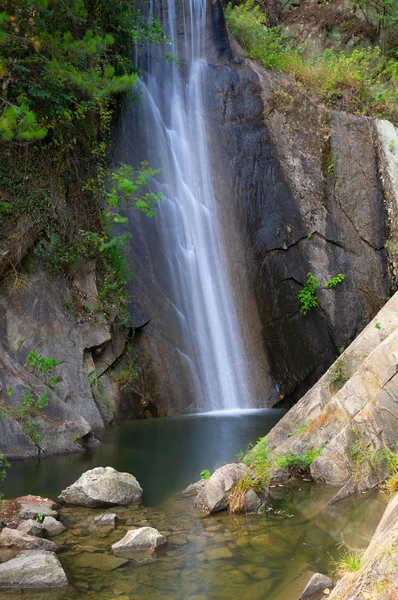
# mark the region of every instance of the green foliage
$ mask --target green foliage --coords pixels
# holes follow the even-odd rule
[[[266,19],[264,13],[259,6],[255,4],[254,0],[249,0],[244,4],[236,6],[228,4],[225,11],[225,15],[230,31],[239,41],[252,58],[259,61],[265,67],[273,70],[284,71],[287,65],[287,61],[291,59],[293,51],[283,36],[280,27],[269,28],[265,26]]]
[[[135,45],[143,43],[166,42],[159,22],[155,19],[149,20],[134,0],[12,0],[0,15],[0,77],[3,83],[0,96],[0,189],[8,194],[0,204],[0,216],[5,215],[7,219],[0,219],[0,236],[9,234],[20,218],[28,215],[32,225],[39,224],[44,233],[36,249],[37,254],[54,274],[62,270],[68,275],[83,260],[97,259],[99,274],[104,276],[102,295],[108,314],[116,312],[126,322],[126,279],[125,256],[128,239],[127,234],[114,236],[114,225],[127,222],[118,210],[128,200],[150,217],[154,212],[153,207],[159,196],[145,190],[148,180],[158,173],[145,164],[139,170],[125,164],[113,172],[108,167],[107,149],[113,116],[121,93],[129,94],[137,76],[131,56]]]
[[[343,282],[345,278],[345,275],[341,273],[338,274],[327,281],[325,285],[325,288],[334,288],[339,284]]]
[[[46,392],[40,395],[35,394],[29,389],[25,391],[25,392],[22,398],[16,406],[12,406],[7,404],[2,403],[0,408],[13,419],[19,422],[28,436],[38,445],[40,441],[40,435],[36,424],[32,419],[39,414],[40,410],[48,406],[48,393]],[[10,396],[14,393],[10,387],[8,391]]]
[[[299,47],[295,47],[284,38],[282,30],[278,27],[266,27],[264,15],[253,0],[249,0],[244,4],[237,5],[228,4],[226,11],[226,20],[231,31],[250,56],[267,68],[288,73],[308,89],[312,90],[328,104],[359,114],[382,116],[398,122],[398,111],[397,107],[398,93],[397,83],[398,77],[398,61],[395,56],[387,57],[378,46],[339,52],[328,48],[321,54],[306,58]],[[358,0],[359,3],[379,2],[382,6],[383,11],[379,13],[385,19],[388,12],[390,21],[396,23],[396,9],[392,10],[392,0]],[[334,168],[331,164],[329,173],[333,174]],[[389,5],[389,10],[384,5],[384,1]]]
[[[59,361],[54,358],[49,358],[37,355],[37,353],[33,351],[30,351],[27,357],[28,362],[31,367],[41,373],[46,372],[50,372],[59,365]]]
[[[339,357],[335,362],[330,369],[328,375],[328,380],[336,389],[340,389],[347,383],[351,376],[351,374],[348,369],[347,364],[345,357]]]
[[[332,569],[336,576],[341,577],[348,573],[358,572],[362,566],[363,562],[363,554],[358,552],[351,551],[347,551],[336,561],[332,561]]]
[[[276,454],[276,466],[280,468],[286,468],[294,470],[303,471],[309,472],[309,468],[312,463],[322,451],[323,447],[318,448],[313,448],[308,450],[302,455],[298,455],[292,452],[293,451],[288,451],[284,454]]]
[[[44,520],[45,516],[42,514],[40,513],[36,515],[36,521],[39,521],[37,522],[42,523]]]
[[[210,471],[206,469],[204,470],[202,470],[200,474],[201,479],[208,480],[210,479],[211,475]]]
[[[307,280],[302,290],[301,289],[297,296],[300,302],[301,306],[300,312],[305,315],[313,308],[317,307],[317,300],[316,291],[320,284],[318,279],[310,272],[307,275]]]
[[[287,437],[296,437],[303,433],[308,426],[307,424],[301,424],[294,433],[289,433],[288,432]]]
[[[380,331],[381,327],[381,324],[378,322],[375,323],[375,328],[379,329]]]
[[[4,481],[5,477],[6,479],[7,470],[10,466],[10,464],[4,457],[4,456],[0,450],[0,481]]]
[[[367,444],[365,442],[361,433],[355,428],[351,430],[354,434],[356,439],[349,447],[350,454],[352,458],[354,466],[353,472],[354,482],[358,483],[363,475],[364,469],[367,465],[375,474],[377,470],[377,463],[379,459],[379,452],[375,451]]]
[[[138,371],[136,367],[132,361],[125,363],[123,367],[120,371],[113,373],[112,377],[114,381],[118,384],[121,390],[126,390],[133,386],[137,379],[138,375]]]

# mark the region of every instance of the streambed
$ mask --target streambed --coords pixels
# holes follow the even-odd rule
[[[30,599],[91,600],[187,600],[229,599],[256,600],[295,600],[313,571],[327,572],[330,561],[342,551],[337,547],[342,543],[354,549],[365,548],[385,507],[386,499],[381,493],[346,500],[331,507],[326,504],[336,491],[325,486],[301,483],[294,486],[273,488],[272,510],[263,515],[235,516],[219,514],[200,521],[193,509],[192,500],[177,493],[187,484],[197,479],[202,468],[212,469],[234,459],[237,452],[266,433],[280,418],[282,411],[273,409],[264,411],[246,411],[239,413],[202,415],[171,419],[142,421],[124,424],[104,434],[104,445],[95,453],[83,456],[51,457],[36,465],[29,461],[14,463],[10,471],[5,490],[7,497],[30,493],[39,493],[55,499],[60,490],[73,481],[84,471],[98,465],[109,466],[134,473],[144,489],[143,508],[111,508],[119,517],[118,529],[111,533],[92,531],[88,523],[105,509],[68,508],[60,509],[60,517],[67,527],[65,534],[53,539],[62,546],[58,554],[72,584],[66,591],[48,594],[28,592],[22,596]],[[122,564],[111,554],[110,545],[122,538],[128,527],[149,524],[168,537],[169,543],[158,555],[156,561],[146,564],[129,561]],[[21,597],[19,592],[0,591],[0,600]]]

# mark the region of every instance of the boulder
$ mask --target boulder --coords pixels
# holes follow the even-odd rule
[[[92,521],[92,526],[96,528],[101,528],[114,529],[116,528],[116,524],[117,516],[115,513],[105,513],[95,517]]]
[[[325,597],[324,592],[327,588],[330,590],[333,586],[332,580],[328,577],[324,575],[319,573],[315,573],[307,584],[299,598],[299,600],[305,600],[303,599],[314,600],[320,600]]]
[[[253,489],[249,489],[245,494],[244,499],[244,511],[247,513],[254,513],[264,511],[266,505],[270,496],[268,490],[263,492],[259,496]]]
[[[5,528],[0,532],[0,547],[11,548],[13,547],[25,550],[41,549],[53,552],[57,550],[57,546],[54,542],[23,533],[23,532],[15,529]]]
[[[63,490],[58,499],[64,503],[91,507],[95,507],[136,504],[140,502],[143,490],[134,476],[128,473],[121,473],[110,467],[98,467],[84,473],[74,484]]]
[[[50,516],[54,518],[58,517],[57,511],[52,509],[51,505],[43,503],[20,503],[19,519],[31,519],[35,520],[40,514],[44,517]]]
[[[42,525],[44,529],[46,537],[53,537],[58,535],[64,532],[66,528],[61,522],[50,516],[44,518]]]
[[[41,522],[31,519],[23,520],[18,526],[17,530],[24,534],[30,535],[38,537],[43,537],[44,533],[44,528]]]
[[[206,483],[207,481],[206,479],[202,479],[198,481],[193,483],[188,486],[183,490],[182,494],[188,496],[197,495],[202,489]]]
[[[143,551],[152,552],[164,545],[167,541],[165,537],[159,533],[159,531],[151,527],[143,527],[133,530],[129,530],[121,540],[112,545],[112,550],[116,555],[120,555]]]
[[[231,492],[237,483],[249,470],[243,463],[232,463],[223,466],[216,470],[202,488],[194,502],[195,507],[202,516],[204,516],[227,509],[229,504],[229,500]]]
[[[58,559],[54,553],[44,550],[28,550],[20,554],[16,557],[6,562],[0,564],[0,587],[26,589],[62,588],[68,586],[68,581],[64,571]]]

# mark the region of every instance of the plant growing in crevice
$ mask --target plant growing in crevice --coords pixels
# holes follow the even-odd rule
[[[350,551],[346,551],[340,558],[335,561],[332,561],[332,571],[339,577],[343,577],[345,574],[359,571],[362,566],[363,562],[363,553],[359,552]]]
[[[318,278],[316,278],[310,271],[307,275],[307,279],[305,284],[303,288],[297,295],[301,305],[300,312],[305,315],[313,308],[317,307],[318,302],[317,301],[316,291],[319,287],[320,283]]]
[[[345,278],[345,275],[341,273],[340,273],[335,276],[329,279],[325,284],[325,288],[334,288],[339,284],[343,282]]]
[[[393,493],[398,492],[398,441],[393,449],[387,447],[383,449],[382,454],[385,463],[389,471],[390,475],[386,482],[386,488],[389,492]]]
[[[207,469],[203,470],[202,470],[200,474],[201,479],[208,480],[210,479],[211,475],[209,470]]]
[[[340,356],[334,363],[329,370],[327,377],[329,383],[335,390],[339,390],[350,380],[351,374],[348,369],[346,356]]]
[[[356,438],[354,442],[349,446],[349,450],[353,463],[353,475],[354,483],[358,483],[366,470],[366,466],[370,468],[372,472],[376,474],[377,470],[377,465],[380,458],[380,454],[378,451],[374,451],[365,441],[362,435],[357,428],[353,428],[352,431]]]
[[[310,474],[310,466],[323,450],[323,447],[319,447],[315,448],[309,449],[302,455],[296,454],[289,450],[284,454],[280,454],[278,453],[275,455],[276,467],[281,468],[287,468],[292,475],[304,476]]]

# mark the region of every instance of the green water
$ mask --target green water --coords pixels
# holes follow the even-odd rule
[[[62,546],[58,554],[72,585],[62,593],[38,594],[0,591],[0,600],[23,597],[32,600],[56,598],[60,600],[210,600],[214,599],[265,600],[295,600],[313,572],[327,572],[331,559],[343,551],[337,547],[357,549],[365,548],[386,505],[386,498],[380,494],[364,495],[329,507],[328,501],[336,491],[327,487],[301,483],[291,487],[272,488],[272,510],[265,515],[235,516],[220,514],[201,520],[193,511],[192,500],[177,493],[204,468],[213,468],[233,459],[237,451],[267,431],[282,414],[276,411],[262,411],[231,416],[205,416],[131,423],[106,433],[103,448],[92,456],[48,458],[32,470],[32,464],[15,463],[11,469],[7,493],[40,493],[55,497],[59,490],[85,470],[99,464],[108,465],[135,473],[145,490],[144,507],[108,509],[118,514],[118,529],[112,533],[94,532],[90,526],[91,519],[104,509],[62,508],[59,515],[67,527],[66,534],[53,539]],[[110,545],[123,537],[128,528],[150,523],[169,539],[167,545],[148,565],[130,561],[119,565],[110,551]]]

